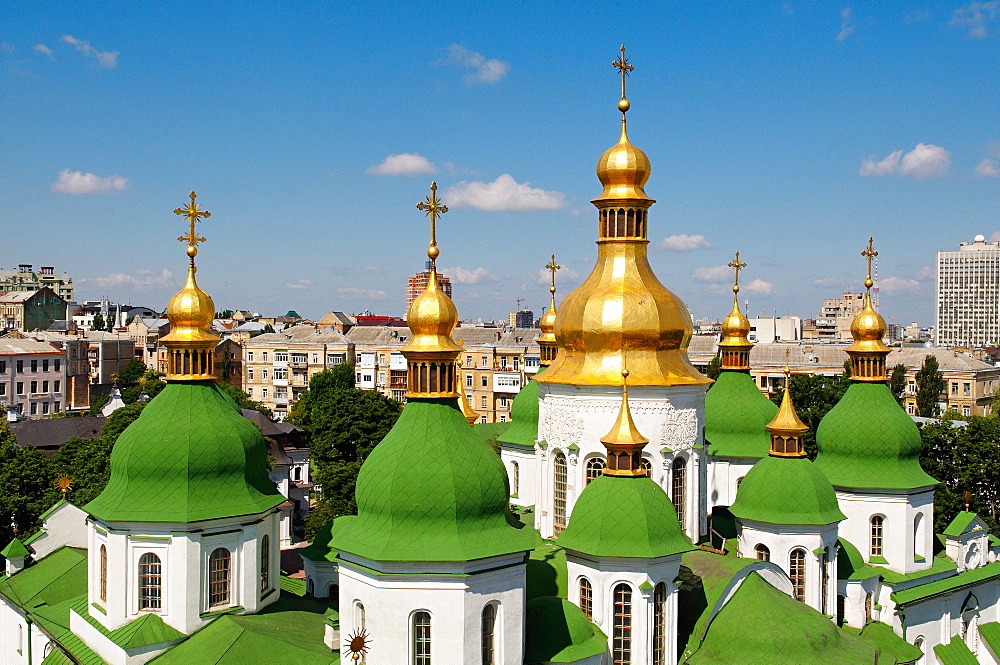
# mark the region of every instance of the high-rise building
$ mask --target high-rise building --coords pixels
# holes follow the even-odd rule
[[[961,242],[958,251],[941,251],[937,253],[935,344],[940,347],[966,347],[970,348],[1000,345],[1000,242],[987,243],[984,236],[978,234],[972,243]]]
[[[408,312],[411,304],[427,287],[430,279],[430,260],[425,263],[425,271],[416,274],[408,279],[406,298],[406,312]],[[438,273],[438,282],[443,292],[450,298],[452,297],[452,286],[450,279]]]
[[[526,309],[508,313],[508,327],[513,328],[530,328],[534,327],[534,316],[533,311]]]

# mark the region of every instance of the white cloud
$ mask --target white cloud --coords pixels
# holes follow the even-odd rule
[[[295,290],[301,290],[308,289],[312,282],[306,279],[300,279],[295,282],[286,283],[285,286],[286,289]]]
[[[974,173],[976,177],[1000,177],[1000,160],[985,157],[975,166]]]
[[[703,235],[698,234],[694,235],[682,234],[667,237],[654,245],[655,249],[670,251],[684,251],[712,247]]]
[[[358,296],[375,299],[380,299],[386,297],[386,292],[380,289],[376,290],[368,289],[362,289],[351,287],[340,287],[336,291],[343,295],[349,295]]]
[[[479,181],[462,181],[448,189],[443,198],[448,205],[455,208],[468,207],[490,212],[525,212],[560,209],[566,207],[565,195],[561,192],[551,191],[531,187],[529,182],[518,183],[508,174],[503,174],[490,184]]]
[[[448,47],[446,57],[441,60],[439,64],[462,68],[470,68],[476,70],[465,77],[466,84],[480,83],[496,83],[506,76],[510,69],[509,63],[495,59],[488,59],[479,53],[470,50],[458,44],[453,44]]]
[[[915,279],[919,281],[924,281],[936,278],[935,269],[930,266],[924,266],[919,270],[915,276]]]
[[[741,290],[745,290],[751,293],[764,294],[771,294],[773,291],[773,284],[769,282],[759,279],[755,279],[745,285],[741,285]]]
[[[456,266],[452,268],[444,268],[440,271],[442,275],[446,276],[456,283],[471,285],[478,284],[484,281],[497,281],[497,277],[483,267],[479,267],[471,270]]]
[[[105,277],[87,278],[81,278],[77,280],[84,285],[99,289],[120,289],[125,288],[143,291],[156,287],[169,287],[174,285],[171,271],[163,269],[158,272],[146,269],[141,269],[134,272],[141,278],[122,273],[114,273]]]
[[[118,51],[98,51],[87,42],[77,39],[70,35],[64,35],[61,40],[74,46],[74,48],[85,56],[95,58],[100,66],[107,68],[113,68],[117,66]]]
[[[842,42],[852,35],[855,31],[855,27],[853,23],[853,13],[851,8],[845,8],[840,11],[841,19],[841,29],[837,36],[837,42]]]
[[[34,45],[33,49],[37,52],[42,54],[54,60],[53,53],[52,49],[41,43]]]
[[[818,286],[822,288],[839,287],[844,285],[843,281],[833,278],[822,278],[813,280],[813,285]]]
[[[968,36],[975,38],[984,38],[988,36],[987,27],[988,22],[1000,15],[1000,1],[995,0],[987,2],[972,2],[957,9],[948,24],[968,29]]]
[[[102,177],[92,173],[86,173],[79,171],[71,171],[67,169],[60,172],[59,178],[51,187],[52,191],[70,194],[106,194],[129,189],[131,185],[129,180],[121,176],[114,175]]]
[[[894,277],[889,277],[880,280],[878,285],[880,290],[889,295],[912,293],[916,293],[920,291],[921,286],[920,282],[914,279]]]
[[[426,158],[416,153],[389,154],[381,163],[368,169],[369,173],[381,175],[415,175],[432,174],[437,172],[435,165]]]
[[[921,180],[942,177],[947,174],[951,161],[951,153],[945,148],[929,144],[918,143],[911,151],[905,153],[901,150],[895,151],[883,159],[878,161],[872,156],[864,159],[859,170],[859,175],[863,177],[872,176],[891,176],[909,177]]]
[[[575,280],[579,278],[579,273],[566,266],[562,266],[556,273],[556,283],[562,283],[568,280]],[[551,283],[550,273],[548,269],[543,268],[532,274],[531,278],[534,283],[547,286]]]
[[[732,279],[733,275],[733,271],[727,264],[713,267],[702,267],[695,269],[692,273],[692,278],[700,281],[719,282]]]

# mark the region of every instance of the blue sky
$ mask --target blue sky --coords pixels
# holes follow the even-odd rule
[[[726,313],[729,273],[720,269],[737,249],[749,266],[743,273],[751,313],[816,315],[822,299],[861,285],[867,236],[877,239],[882,313],[896,322],[933,322],[933,252],[1000,231],[1000,2],[830,2],[794,0],[789,2],[551,3],[234,3],[7,2],[0,5],[0,209],[7,240],[0,251],[0,267],[51,265],[74,276],[79,299],[106,296],[161,308],[184,272],[183,220],[171,213],[193,188],[213,216],[202,224],[199,281],[220,306],[318,317],[330,309],[403,315],[405,278],[423,267],[427,222],[415,207],[435,178],[450,212],[439,222],[440,266],[455,282],[455,299],[462,317],[502,317],[521,299],[538,313],[548,301],[541,270],[554,251],[560,264],[560,296],[579,283],[594,265],[597,213],[588,201],[601,191],[593,169],[600,154],[617,140],[619,80],[611,62],[624,42],[635,70],[629,80],[629,136],[652,160],[649,259],[663,283],[683,298],[696,318]]]

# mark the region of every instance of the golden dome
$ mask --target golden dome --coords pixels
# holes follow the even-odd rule
[[[182,338],[194,340],[206,339],[204,335],[219,339],[209,332],[216,311],[212,298],[198,287],[195,279],[196,267],[192,264],[188,270],[187,280],[183,288],[172,297],[167,306],[166,315],[171,324],[171,331],[169,336],[172,341],[181,341]]]
[[[765,427],[772,435],[789,437],[792,436],[800,436],[808,432],[809,428],[798,416],[790,395],[792,391],[785,389],[784,393],[778,413],[770,423]],[[790,377],[786,373],[786,387]]]
[[[851,346],[857,346],[859,350],[877,350],[887,349],[882,342],[887,330],[886,324],[883,317],[874,309],[870,294],[866,293],[862,310],[853,318],[851,325],[851,334],[856,343]],[[862,349],[861,346],[867,347]]]
[[[610,200],[636,200],[653,201],[644,191],[644,186],[648,180],[651,172],[651,164],[646,154],[630,142],[627,135],[625,120],[623,116],[621,135],[618,143],[604,152],[597,164],[597,175],[604,188],[601,195],[593,201]]]
[[[751,328],[749,320],[740,310],[737,298],[734,294],[734,301],[732,310],[723,320],[721,325],[722,339],[719,344],[720,347],[733,346],[753,346],[748,337]]]
[[[451,336],[458,323],[458,315],[456,306],[440,287],[435,267],[431,267],[427,289],[415,299],[408,310],[407,321],[412,336],[410,343],[400,350],[409,353],[436,353],[441,352],[458,354],[462,349],[452,340]]]
[[[887,381],[886,366],[886,358],[891,351],[882,341],[888,329],[883,318],[875,309],[870,294],[873,283],[871,276],[871,260],[879,254],[873,247],[873,239],[869,238],[868,248],[861,253],[868,261],[868,273],[864,283],[866,288],[862,309],[852,320],[851,331],[854,342],[845,349],[851,359],[851,378],[860,381]]]
[[[539,321],[539,328],[542,333],[537,340],[538,343],[547,343],[556,344],[556,338],[554,334],[557,310],[554,296],[556,289],[554,283],[550,288],[550,306],[542,316]]]

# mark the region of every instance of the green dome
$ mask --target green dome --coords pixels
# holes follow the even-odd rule
[[[539,384],[532,378],[514,398],[511,408],[511,415],[512,425],[496,440],[502,444],[511,444],[534,449],[535,441],[538,436],[538,425],[539,413],[538,408]]]
[[[103,521],[186,522],[262,513],[285,501],[268,477],[266,445],[259,429],[244,418],[234,401],[219,389],[214,379],[188,382],[171,382],[144,408],[139,418],[125,429],[116,442],[111,455],[111,475],[107,487],[83,509]]]
[[[692,543],[682,531],[673,505],[663,489],[647,476],[629,477],[616,477],[601,475],[592,481],[580,495],[573,509],[569,524],[557,541],[561,547],[594,556],[613,557],[653,558],[693,550]]]
[[[393,428],[375,448],[362,466],[357,481],[356,495],[358,518],[334,533],[330,547],[376,561],[464,561],[534,549],[539,539],[536,531],[525,526],[509,513],[507,475],[499,456],[470,428],[455,399],[413,399],[407,404]]]
[[[765,427],[777,414],[779,408],[759,390],[750,374],[738,371],[723,371],[705,396],[705,420],[704,433],[709,455],[717,457],[744,457],[761,459],[767,456],[770,445],[770,437]]]
[[[919,462],[921,439],[917,426],[898,404],[885,383],[854,381],[840,400],[822,419],[816,433],[818,452],[816,463],[834,486],[849,488],[910,489],[938,484],[936,480],[923,471]]]
[[[321,561],[328,560],[333,562],[336,558],[336,550],[331,549],[330,544],[333,537],[339,530],[358,518],[354,515],[344,515],[328,522],[317,531],[312,541],[309,545],[298,550],[301,556],[314,561]]]
[[[568,600],[553,596],[543,596],[529,600],[526,605],[526,630],[525,661],[531,663],[570,663],[604,653],[607,649],[607,637],[585,615],[582,610]]]
[[[769,456],[756,463],[741,482],[736,499],[729,510],[736,518],[780,525],[825,525],[847,519],[840,510],[833,486],[816,465],[806,457],[776,457]]]

